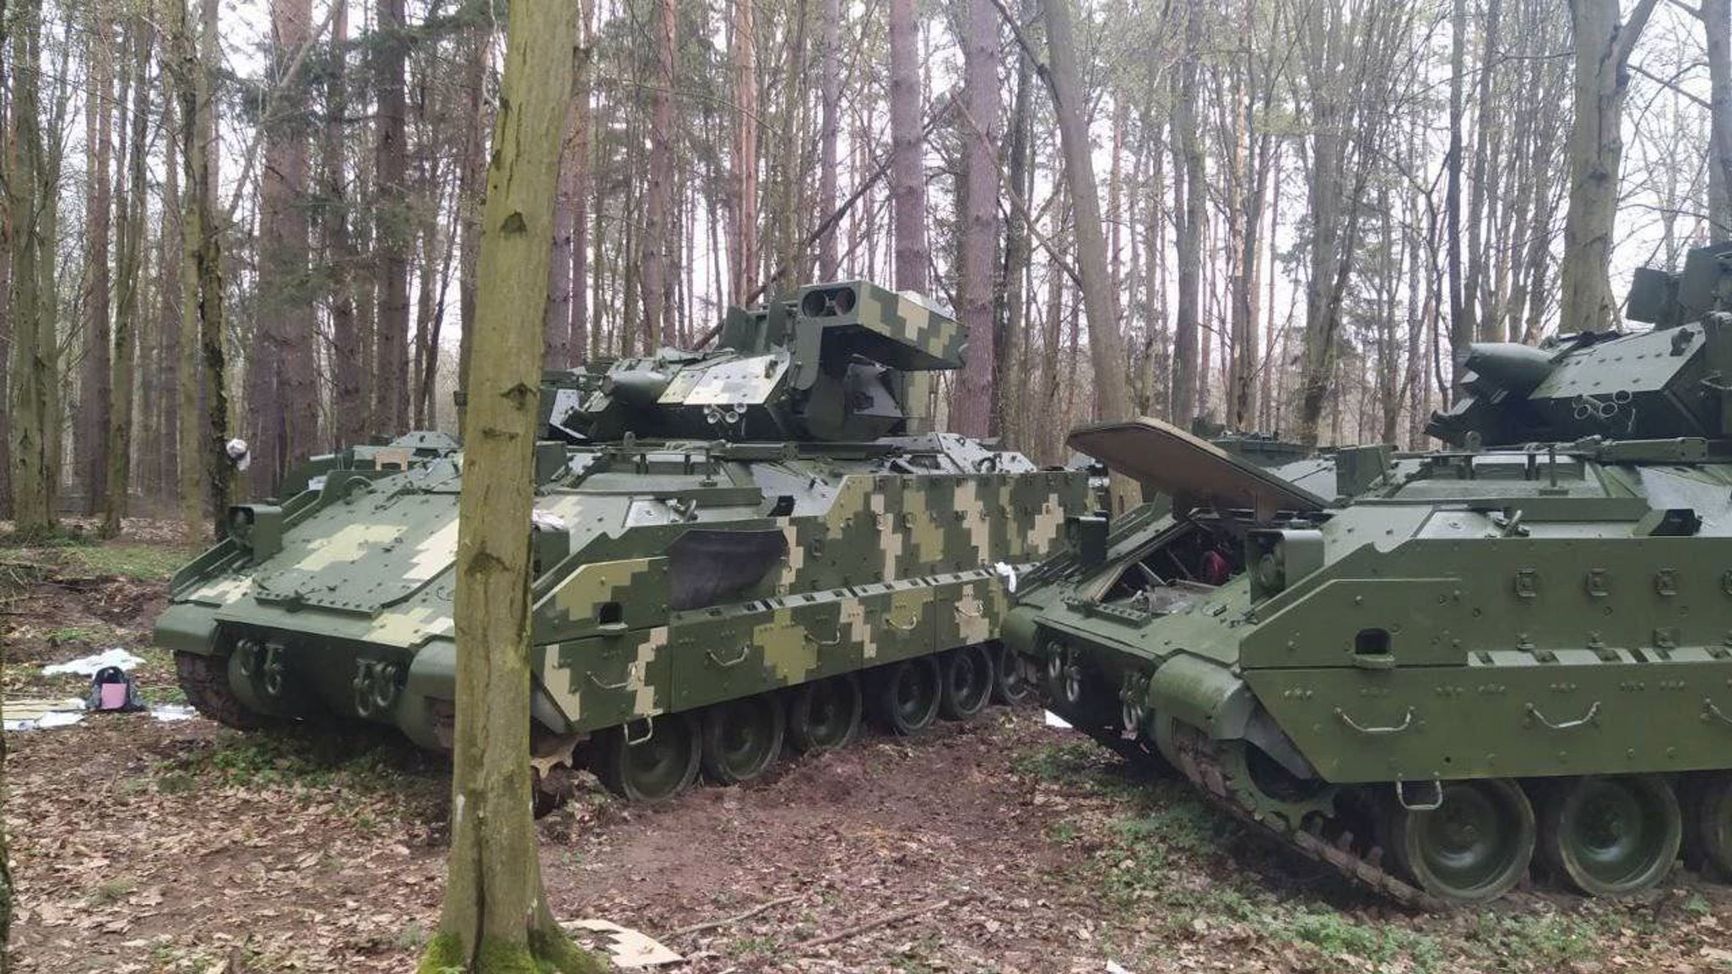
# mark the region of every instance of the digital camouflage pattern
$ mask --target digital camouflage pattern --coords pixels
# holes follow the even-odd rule
[[[1680,852],[1701,869],[1732,874],[1732,415],[1732,316],[1714,296],[1732,276],[1732,244],[1694,251],[1681,278],[1644,278],[1659,294],[1631,307],[1657,327],[1645,333],[1568,335],[1541,346],[1474,345],[1466,396],[1428,427],[1448,448],[1406,455],[1381,446],[1342,448],[1309,458],[1228,444],[1225,452],[1151,420],[1077,430],[1073,445],[1172,497],[1174,515],[1144,509],[1115,524],[1073,520],[1070,547],[1019,586],[1005,639],[1044,671],[1048,696],[1078,727],[1131,755],[1168,762],[1237,812],[1358,882],[1418,905],[1496,898],[1522,879],[1536,859],[1547,875],[1588,894],[1623,895],[1659,882]]]
[[[550,439],[539,446],[531,622],[538,754],[610,731],[637,739],[682,726],[657,719],[995,640],[1007,605],[1005,574],[1055,552],[1066,520],[1089,504],[1084,474],[1037,470],[1022,456],[949,434],[908,435],[899,397],[907,372],[959,366],[963,336],[953,320],[918,299],[853,282],[808,287],[763,309],[731,311],[718,350],[702,354],[671,350],[550,377],[542,402]],[[462,454],[451,442],[419,434],[386,447],[361,448],[317,461],[284,503],[236,507],[230,537],[175,576],[172,603],[157,625],[156,642],[178,654],[192,702],[230,723],[333,714],[394,723],[424,746],[449,743],[455,652],[452,612]]]

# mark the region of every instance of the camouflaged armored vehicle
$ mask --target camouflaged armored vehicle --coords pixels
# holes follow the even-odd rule
[[[1066,515],[1086,509],[1086,475],[1038,471],[1022,456],[948,434],[909,435],[903,398],[910,373],[958,367],[963,337],[953,321],[915,298],[858,282],[807,287],[762,309],[730,311],[712,352],[672,351],[551,377],[542,397],[548,439],[538,445],[532,602],[533,738],[540,788],[551,797],[575,757],[622,796],[661,800],[686,788],[701,768],[724,784],[758,776],[789,742],[804,752],[841,746],[855,735],[864,709],[898,733],[978,712],[994,693],[1015,695],[1014,672],[999,665],[997,638],[1008,574],[1053,552]],[[278,505],[244,505],[231,512],[231,536],[177,575],[155,641],[175,653],[188,699],[204,713],[240,728],[274,718],[348,717],[394,724],[423,746],[449,746],[454,714],[453,576],[462,454],[450,451],[390,465],[376,456],[321,461],[306,489]]]
[[[1173,498],[1171,516],[1145,508],[1110,524],[1099,518],[1072,519],[1067,550],[1020,581],[1004,639],[1042,670],[1047,699],[1075,725],[1124,753],[1161,758],[1230,808],[1355,881],[1422,906],[1496,898],[1521,881],[1536,858],[1546,876],[1590,895],[1625,895],[1661,881],[1680,856],[1722,876],[1732,873],[1732,321],[1732,244],[1693,251],[1682,276],[1641,275],[1629,316],[1655,325],[1647,332],[1569,335],[1540,346],[1474,345],[1468,394],[1428,425],[1445,449],[1406,456],[1379,445],[1254,461],[1150,420],[1078,429],[1071,445]]]

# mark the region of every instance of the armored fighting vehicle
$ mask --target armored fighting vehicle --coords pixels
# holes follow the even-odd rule
[[[1589,895],[1627,895],[1660,882],[1680,855],[1724,876],[1732,869],[1732,317],[1732,244],[1692,251],[1682,275],[1641,274],[1628,316],[1654,325],[1647,332],[1571,334],[1538,346],[1475,344],[1466,394],[1427,426],[1445,448],[1405,455],[1384,446],[1344,448],[1312,455],[1220,448],[1150,419],[1077,429],[1070,444],[1171,498],[1170,515],[1145,507],[1111,523],[1097,516],[1070,519],[1064,552],[1020,579],[1004,640],[1041,671],[1049,704],[1077,727],[1124,753],[1171,765],[1211,796],[1296,849],[1389,896],[1422,907],[1499,897],[1525,878],[1537,857],[1545,875]]]
[[[956,322],[913,296],[856,282],[810,286],[758,310],[730,310],[710,352],[668,351],[550,377],[541,397],[548,439],[538,444],[532,601],[533,740],[540,798],[556,798],[574,762],[586,763],[611,790],[637,800],[664,800],[690,785],[700,769],[727,784],[759,776],[784,747],[817,752],[849,742],[867,710],[895,732],[914,733],[939,716],[962,719],[1020,690],[996,643],[1008,574],[1053,552],[1066,516],[1087,509],[1085,474],[1038,470],[1022,456],[953,435],[909,433],[905,396],[911,373],[959,367],[964,345]],[[411,458],[396,452],[323,459],[285,502],[235,507],[228,537],[172,579],[172,603],[155,627],[156,643],[174,652],[187,698],[206,715],[241,728],[273,719],[345,717],[392,724],[426,747],[449,747],[454,721],[453,573],[462,454],[452,449]]]

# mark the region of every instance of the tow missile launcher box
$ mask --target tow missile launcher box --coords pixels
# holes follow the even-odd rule
[[[1075,725],[1127,755],[1170,764],[1227,807],[1352,881],[1420,906],[1498,898],[1531,872],[1591,895],[1625,895],[1659,883],[1679,857],[1724,879],[1732,869],[1732,318],[1732,243],[1692,251],[1682,275],[1642,275],[1631,316],[1654,324],[1650,331],[1567,335],[1538,346],[1474,345],[1466,395],[1427,427],[1444,448],[1406,455],[1385,446],[1348,447],[1265,466],[1150,420],[1078,429],[1071,445],[1174,498],[1171,517],[1134,513],[1111,525],[1072,523],[1068,548],[1023,579],[1005,627],[1007,644],[1039,670],[1046,698]]]
[[[757,776],[780,754],[784,737],[807,752],[840,746],[855,736],[864,710],[898,733],[916,732],[940,714],[959,719],[1020,691],[995,642],[1007,602],[1005,577],[1055,551],[1065,518],[1086,506],[1086,475],[1038,470],[1021,455],[950,434],[906,435],[904,380],[910,373],[959,367],[963,336],[953,320],[924,301],[861,281],[809,286],[760,309],[730,311],[711,352],[671,350],[550,375],[541,400],[547,439],[538,445],[532,600],[533,740],[541,801],[555,800],[574,764],[586,764],[615,792],[645,801],[668,798],[691,784],[700,767],[724,784]],[[389,457],[358,451],[321,461],[281,503],[235,507],[228,537],[173,578],[172,603],[156,624],[155,642],[174,653],[189,700],[205,714],[238,728],[276,720],[362,719],[393,724],[426,747],[449,747],[454,711],[453,571],[463,453],[448,445]]]

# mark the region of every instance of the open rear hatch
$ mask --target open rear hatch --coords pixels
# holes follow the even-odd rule
[[[1067,441],[1070,447],[1104,462],[1110,469],[1174,498],[1175,512],[1204,507],[1251,510],[1258,521],[1272,520],[1279,512],[1305,513],[1325,509],[1327,500],[1210,443],[1163,422],[1147,417],[1129,421],[1087,425],[1074,430]]]

